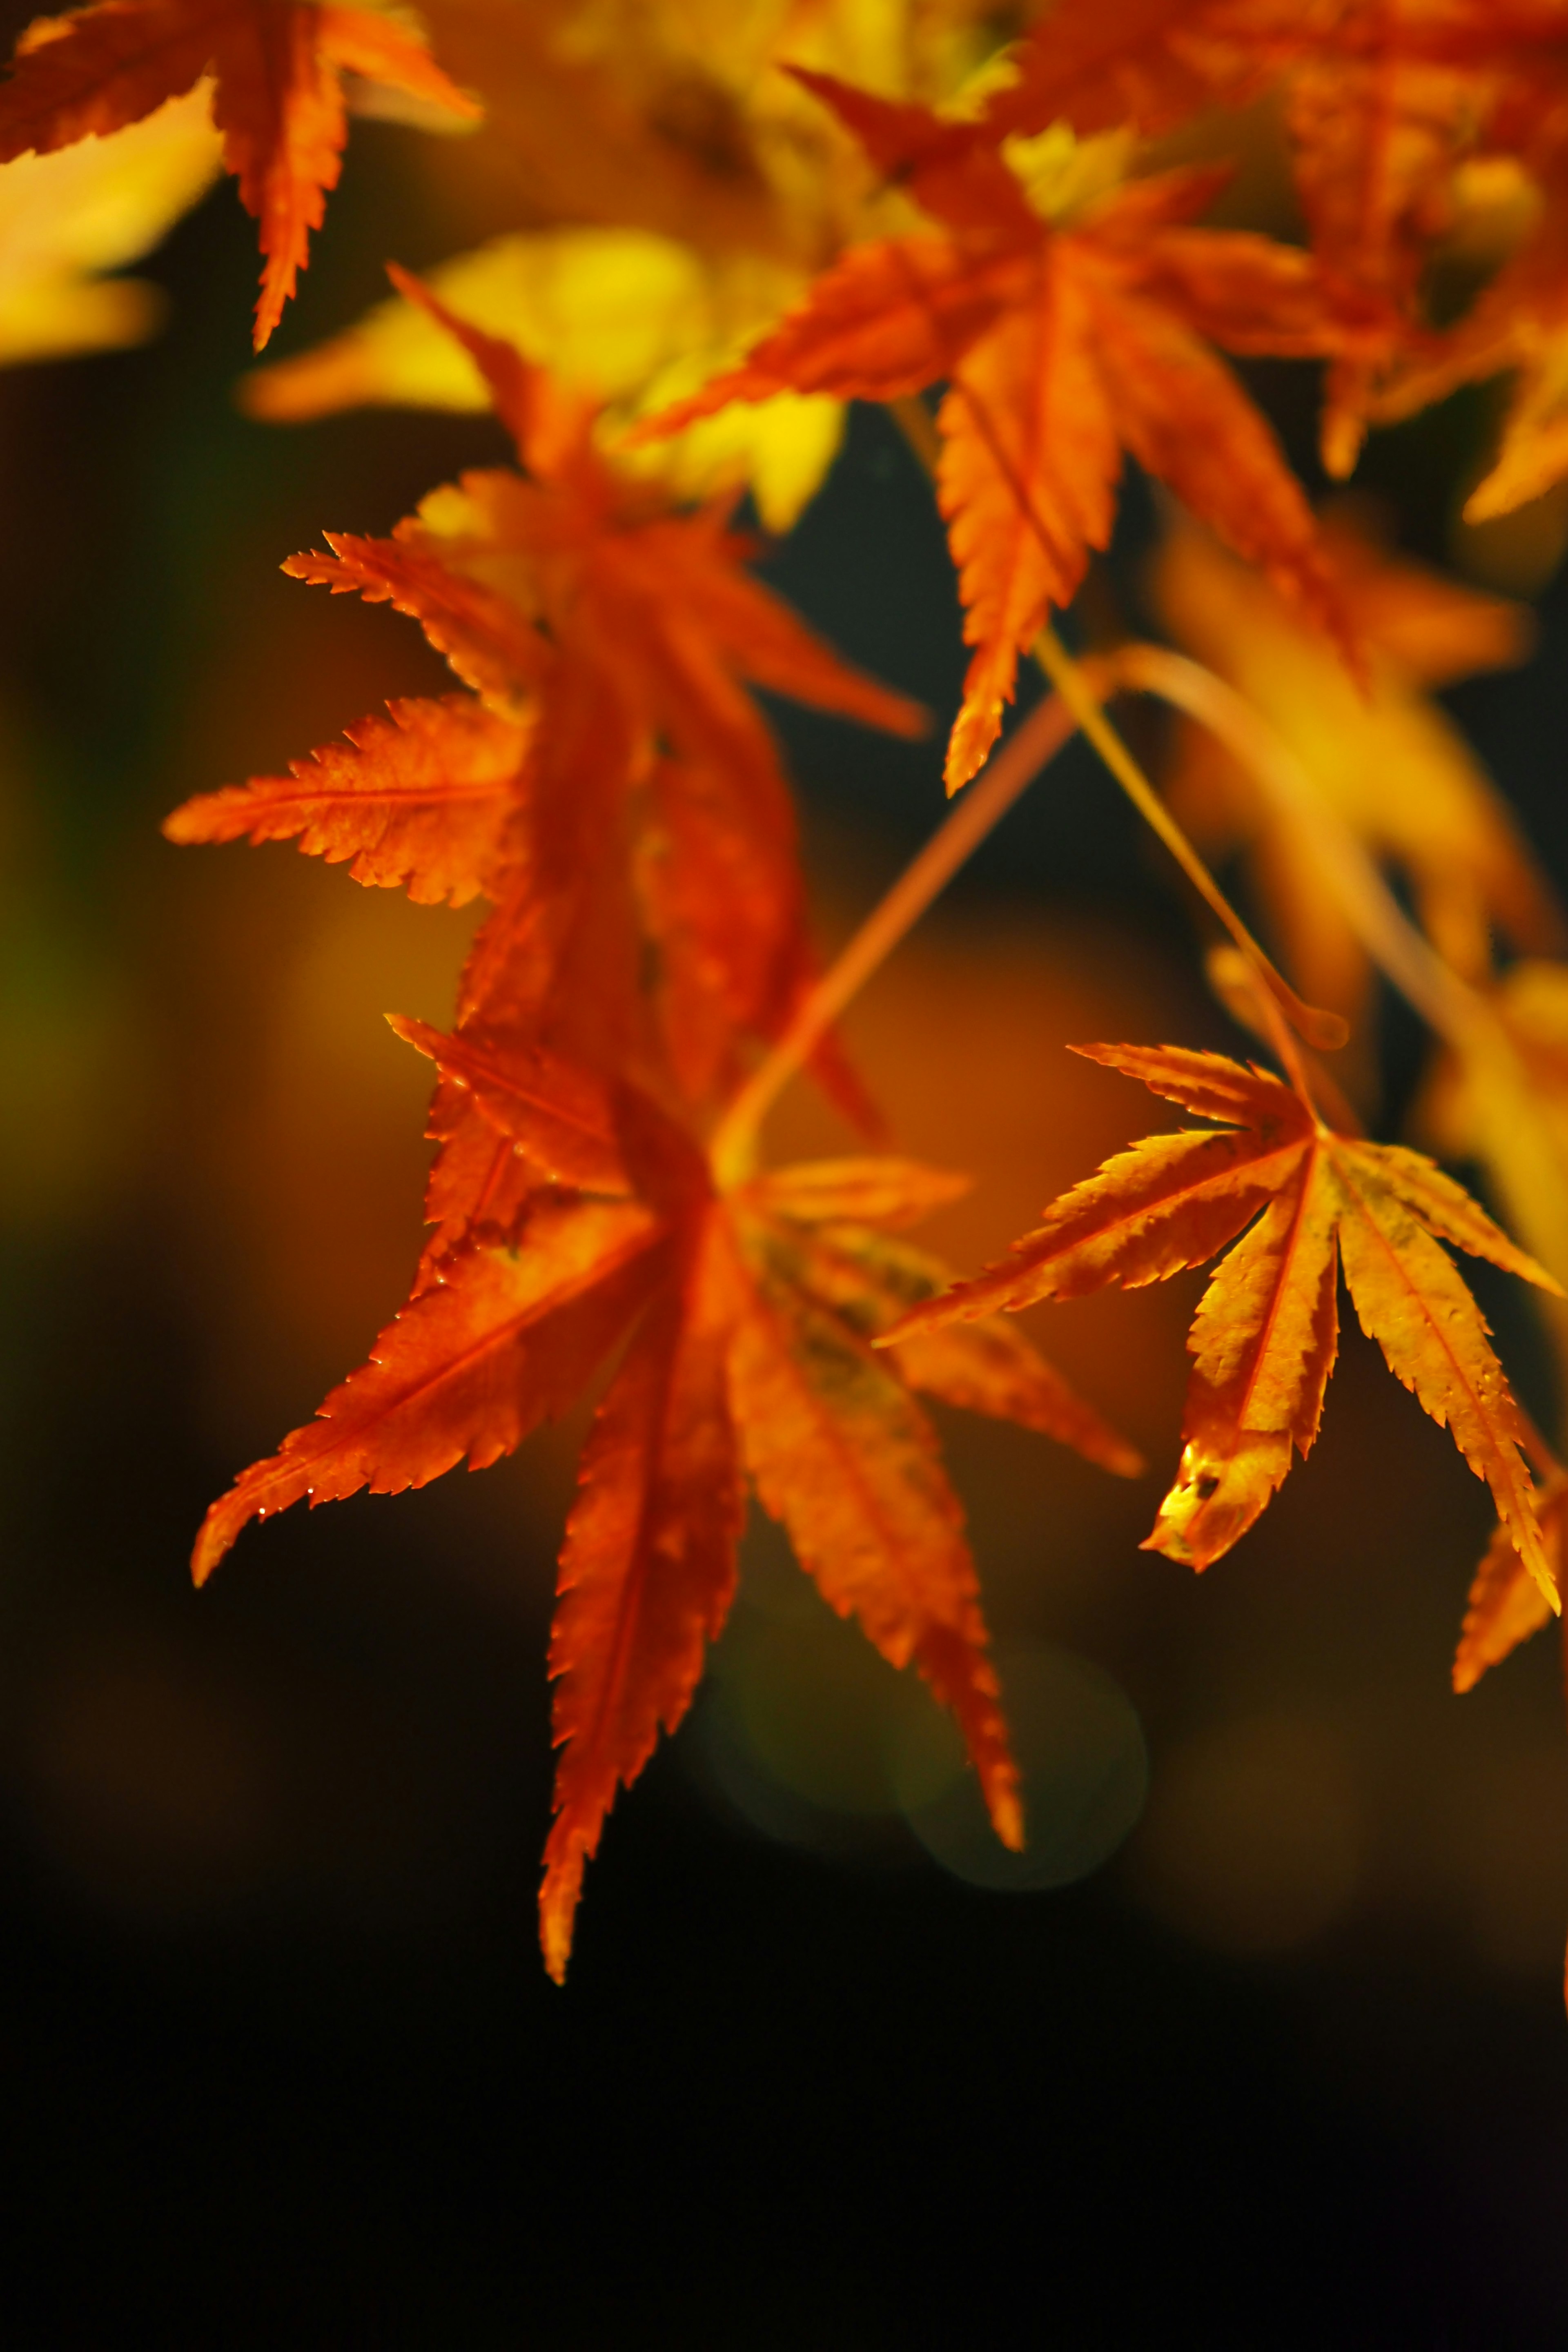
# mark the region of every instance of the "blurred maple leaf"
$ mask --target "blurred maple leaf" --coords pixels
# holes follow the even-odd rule
[[[1356,332],[1329,305],[1308,257],[1258,236],[1192,229],[1187,221],[1214,194],[1212,175],[1181,172],[1126,186],[1065,229],[1043,220],[1006,161],[974,126],[946,122],[921,107],[891,105],[814,75],[803,78],[853,126],[881,172],[897,176],[945,230],[853,247],[742,366],[677,405],[650,429],[671,431],[737,400],[763,400],[785,388],[885,401],[908,396],[940,380],[951,383],[937,419],[943,444],[937,481],[974,650],[945,769],[950,791],[970,780],[996,739],[1021,653],[1079,586],[1090,551],[1109,544],[1124,448],[1331,631],[1344,632],[1310,511],[1268,426],[1204,338],[1248,352],[1324,352]]]
[[[367,1364],[211,1509],[196,1546],[195,1574],[205,1580],[247,1521],[291,1505],[422,1485],[463,1459],[483,1467],[572,1401],[616,1347],[626,1342],[584,1448],[579,1496],[567,1525],[551,1657],[560,1759],[542,1905],[542,1940],[552,1974],[564,1975],[581,1879],[614,1798],[683,1716],[733,1591],[745,1470],[832,1607],[858,1623],[895,1666],[914,1662],[962,1727],[999,1836],[1020,1845],[1023,1822],[963,1520],[914,1389],[1042,1430],[1125,1475],[1139,1459],[1008,1326],[987,1324],[916,1342],[891,1360],[871,1347],[911,1304],[942,1290],[948,1270],[889,1234],[963,1189],[963,1181],[897,1160],[819,1163],[756,1176],[721,1199],[693,1144],[637,1090],[501,1040],[486,1046],[400,1022],[519,1163],[522,1192],[506,1228],[479,1227],[380,1337]]]
[[[504,166],[524,172],[530,207],[572,223],[504,236],[429,270],[426,282],[457,314],[501,337],[602,403],[598,431],[614,443],[626,425],[685,397],[730,365],[804,293],[815,270],[889,203],[858,143],[777,60],[833,71],[871,87],[950,97],[995,37],[984,9],[966,0],[910,9],[878,0],[783,0],[739,10],[727,0],[688,0],[656,9],[614,1],[536,7],[525,26],[458,3],[444,33],[477,40],[471,68],[489,104],[493,130],[464,152],[457,168],[470,171],[508,125]],[[364,402],[479,409],[489,397],[479,371],[417,305],[395,297],[321,345],[249,377],[240,395],[249,414],[289,422]],[[785,531],[820,484],[842,437],[842,402],[784,391],[755,408],[736,404],[661,445],[617,446],[619,462],[659,477],[678,498],[749,488],[765,529]]]
[[[1453,1671],[1454,1688],[1461,1694],[1472,1689],[1488,1670],[1506,1658],[1515,1647],[1552,1621],[1552,1609],[1539,1584],[1521,1557],[1508,1526],[1498,1525],[1472,1583]],[[1547,1556],[1554,1572],[1561,1576],[1563,1515],[1568,1501],[1568,1474],[1556,1473],[1536,1493],[1536,1511]]]
[[[676,499],[700,499],[741,487],[750,488],[765,529],[786,531],[819,486],[840,443],[844,407],[830,398],[784,393],[755,408],[736,406],[664,444],[627,449],[624,426],[680,397],[731,362],[803,290],[805,274],[764,257],[739,254],[712,257],[643,228],[572,227],[502,236],[428,273],[428,286],[455,315],[516,347],[602,406],[595,430],[626,469],[658,478]],[[467,351],[418,303],[396,295],[321,345],[250,375],[240,389],[247,412],[274,421],[294,421],[366,403],[477,410],[490,405],[489,386]]]
[[[0,88],[0,163],[33,152],[40,156],[135,123],[212,73],[212,119],[222,138],[224,166],[237,177],[241,202],[258,223],[264,266],[255,327],[256,348],[267,343],[305,263],[310,232],[321,225],[326,193],[336,184],[348,122],[341,77],[349,71],[459,115],[473,118],[479,110],[437,67],[420,41],[392,17],[369,9],[308,5],[308,0],[98,0],[98,5],[33,23],[19,41],[10,77]]]
[[[1440,394],[1425,311],[1425,276],[1434,250],[1456,225],[1456,173],[1477,152],[1528,152],[1561,172],[1564,16],[1557,0],[1114,0],[1105,8],[1055,7],[1024,39],[1014,80],[989,101],[988,119],[997,131],[1036,131],[1060,118],[1083,131],[1127,122],[1147,134],[1165,131],[1216,102],[1238,107],[1279,84],[1297,193],[1314,251],[1329,280],[1383,315],[1383,332],[1331,362],[1321,432],[1326,469],[1341,478],[1352,471],[1367,421],[1388,415],[1382,380],[1410,372],[1405,413]],[[1502,315],[1524,316],[1523,288],[1504,295],[1492,319],[1448,346],[1447,383],[1510,362],[1479,353]]]
[[[908,1317],[900,1332],[935,1330],[952,1318],[1087,1294],[1112,1283],[1133,1287],[1203,1263],[1241,1235],[1210,1281],[1188,1339],[1195,1362],[1187,1395],[1181,1467],[1145,1546],[1201,1570],[1230,1548],[1264,1509],[1289,1469],[1293,1448],[1305,1456],[1315,1438],[1337,1347],[1337,1267],[1342,1259],[1354,1307],[1391,1368],[1489,1486],[1503,1525],[1554,1609],[1557,1591],[1520,1453],[1526,1433],[1477,1306],[1438,1241],[1447,1241],[1560,1295],[1560,1286],[1511,1242],[1460,1187],[1420,1154],[1331,1133],[1279,1078],[1219,1055],[1168,1047],[1088,1046],[1072,1049],[1129,1075],[1222,1128],[1152,1135],[1063,1196],[1005,1260]]]
[[[1415,1107],[1415,1123],[1421,1137],[1447,1157],[1484,1162],[1510,1218],[1543,1263],[1568,1275],[1568,964],[1526,959],[1513,965],[1485,993],[1486,1019],[1465,1034],[1462,1052],[1451,1048],[1439,1055]],[[1568,1345],[1568,1318],[1548,1301],[1547,1318],[1561,1357]]]
[[[1300,761],[1325,803],[1408,882],[1428,937],[1455,971],[1472,982],[1489,976],[1493,925],[1518,949],[1540,954],[1564,940],[1563,918],[1508,807],[1428,690],[1477,672],[1522,663],[1533,640],[1529,614],[1383,551],[1345,513],[1324,518],[1322,544],[1340,599],[1369,666],[1362,689],[1291,609],[1205,535],[1177,520],[1152,568],[1153,602],[1170,635],[1259,710]],[[1313,826],[1267,797],[1206,730],[1184,724],[1168,793],[1181,820],[1209,852],[1223,854],[1243,843],[1288,963],[1310,999],[1342,1013],[1364,1043],[1372,972],[1363,945],[1341,908]]]
[[[220,169],[220,144],[210,118],[210,91],[201,86],[124,131],[51,155],[21,157],[0,170],[0,364],[138,343],[156,328],[163,312],[163,290],[140,280],[103,276],[148,252],[205,190]]]
[[[489,127],[462,159],[464,169],[486,168],[505,191],[508,215],[548,224],[593,222],[652,230],[708,256],[751,254],[809,272],[837,250],[858,220],[869,178],[857,145],[777,66],[795,62],[877,89],[931,100],[952,98],[1008,28],[983,0],[426,0],[440,52],[460,80],[483,93]]]
[[[1462,514],[1472,524],[1494,520],[1541,496],[1568,473],[1568,152],[1551,158],[1552,174],[1539,218],[1516,252],[1449,334],[1395,370],[1373,406],[1376,422],[1395,423],[1448,395],[1460,384],[1511,372],[1514,379],[1493,463],[1468,496]]]

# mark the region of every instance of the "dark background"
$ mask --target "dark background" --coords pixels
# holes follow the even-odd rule
[[[156,823],[185,793],[278,766],[392,695],[443,683],[410,624],[284,582],[276,565],[327,526],[378,532],[456,467],[503,456],[490,422],[373,415],[279,431],[236,413],[255,268],[251,231],[226,184],[147,268],[174,295],[170,329],[146,351],[0,377],[0,1045],[5,1061],[0,1353],[0,2102],[13,2154],[0,2263],[5,2343],[521,2344],[847,2347],[977,2343],[1556,2347],[1568,2336],[1567,1754],[1552,1636],[1457,1703],[1447,1663],[1489,1514],[1485,1493],[1363,1344],[1347,1339],[1320,1449],[1241,1550],[1200,1583],[1137,1549],[1160,1484],[1124,1489],[1030,1438],[951,1426],[998,1633],[1064,1644],[1114,1674],[1140,1712],[1152,1764],[1148,1817],[1108,1870],[1059,1893],[988,1894],[948,1877],[874,1804],[765,1837],[715,1788],[700,1711],[620,1806],[592,1872],[568,1990],[543,1979],[531,1913],[550,1768],[543,1655],[552,1565],[576,1429],[484,1475],[256,1529],[200,1597],[184,1564],[205,1504],[350,1368],[400,1297],[418,1240],[423,1079],[378,1013],[446,1014],[468,918],[414,908],[279,850],[175,852]],[[1092,761],[1069,752],[859,1009],[850,1032],[910,1147],[977,1165],[984,1181],[946,1241],[971,1265],[1145,1120],[1125,1085],[1059,1051],[1095,1033],[1237,1044],[1202,991],[1187,911]],[[962,672],[950,579],[923,485],[880,421],[867,419],[773,576],[847,652],[947,709]],[[838,935],[941,813],[936,752],[792,723],[826,939]],[[468,235],[419,175],[412,133],[363,125],[283,349],[301,348],[377,297],[384,255],[427,265]],[[1166,1471],[1174,1454],[1192,1286],[1064,1311],[1047,1343]],[[1561,758],[1568,605],[1549,591],[1535,667],[1453,698],[1561,882],[1568,879]],[[1442,554],[1456,478],[1487,421],[1475,399],[1374,446],[1370,465],[1415,549]],[[1500,1283],[1484,1295],[1539,1411],[1554,1410],[1531,1326]],[[1391,1103],[1409,1091],[1417,1041],[1394,1024]],[[799,1106],[775,1123],[780,1150],[833,1134]],[[1280,371],[1268,390],[1293,431],[1311,390]],[[1136,599],[1138,496],[1111,585]]]

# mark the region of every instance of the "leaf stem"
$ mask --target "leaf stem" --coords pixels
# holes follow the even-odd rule
[[[1368,853],[1324,796],[1292,749],[1258,710],[1217,675],[1178,653],[1141,642],[1118,648],[1114,660],[1118,682],[1161,698],[1194,719],[1224,744],[1281,814],[1310,827],[1314,849],[1343,912],[1373,960],[1427,1024],[1461,1050],[1471,1042],[1479,1022],[1491,1026],[1496,1020],[1485,1000],[1445,962],[1404,914]]]
[[[710,1160],[721,1185],[736,1181],[746,1171],[759,1123],[788,1082],[800,1070],[847,1005],[1021,793],[1076,731],[1078,721],[1063,698],[1052,696],[1028,714],[847,943],[837,960],[802,1001],[788,1028],[733,1098],[710,1140]]]
[[[1346,1027],[1342,1018],[1310,1006],[1289,987],[1220,888],[1207,866],[1155,792],[1104,712],[1083,669],[1048,625],[1041,631],[1033,649],[1040,665],[1118,782],[1230,935],[1259,982],[1258,1001],[1271,1029],[1273,1042],[1293,1086],[1310,1106],[1311,1097],[1291,1028],[1315,1046],[1333,1051],[1345,1042]]]
[[[1279,1016],[1312,1046],[1332,1052],[1344,1045],[1348,1032],[1342,1018],[1307,1004],[1289,985],[1227,898],[1199,854],[1159,797],[1107,717],[1082,667],[1047,624],[1031,647],[1035,658],[1124,792],[1228,933],[1256,975],[1278,1051],[1294,1086],[1310,1101],[1300,1057]],[[935,481],[941,452],[936,426],[921,401],[911,397],[890,401],[888,407],[923,468]],[[1037,535],[1046,543],[1046,534],[1024,485],[1014,478],[995,430],[971,385],[958,386],[998,466]]]
[[[1403,911],[1366,848],[1333,808],[1297,754],[1265,718],[1225,681],[1187,657],[1152,645],[1132,644],[1107,657],[1121,685],[1157,696],[1194,719],[1225,744],[1279,814],[1309,829],[1322,874],[1348,923],[1375,964],[1436,1034],[1451,1047],[1487,1101],[1481,1153],[1508,1216],[1531,1251],[1558,1278],[1568,1282],[1568,1214],[1563,1212],[1561,1162],[1541,1116],[1540,1098],[1508,1028],[1487,994],[1468,982],[1441,958]],[[1541,1304],[1563,1351],[1568,1351],[1568,1311],[1549,1297]],[[1531,1452],[1543,1474],[1555,1475],[1556,1460],[1538,1431],[1531,1431]],[[1505,1149],[1483,1139],[1505,1137]]]

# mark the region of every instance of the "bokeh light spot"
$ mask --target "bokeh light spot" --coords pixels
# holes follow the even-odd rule
[[[1147,1755],[1140,1720],[1124,1690],[1103,1670],[1069,1652],[1043,1644],[1001,1644],[996,1654],[1004,1705],[1022,1780],[1028,1845],[1021,1855],[1004,1848],[992,1831],[974,1775],[966,1766],[957,1729],[933,1705],[917,1718],[890,1727],[889,1774],[910,1826],[927,1850],[944,1868],[973,1885],[1017,1893],[1064,1886],[1089,1875],[1111,1856],[1140,1819],[1148,1786]]]
[[[1362,1842],[1359,1802],[1345,1740],[1331,1725],[1281,1714],[1223,1725],[1199,1734],[1159,1765],[1147,1822],[1136,1850],[1136,1881],[1152,1908],[1204,1944],[1240,1956],[1289,1949],[1321,1933],[1347,1906],[1356,1886]]]

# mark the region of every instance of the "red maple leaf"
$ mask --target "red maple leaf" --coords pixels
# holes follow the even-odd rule
[[[999,1835],[1018,1845],[1023,1823],[962,1517],[914,1390],[1038,1428],[1126,1475],[1139,1459],[1010,1326],[987,1322],[936,1335],[887,1357],[873,1346],[911,1305],[943,1290],[947,1269],[891,1233],[962,1188],[962,1181],[895,1160],[819,1163],[754,1177],[724,1198],[714,1193],[702,1156],[644,1095],[535,1051],[448,1037],[407,1022],[400,1031],[433,1057],[518,1167],[521,1200],[509,1229],[455,1248],[376,1342],[368,1363],[209,1511],[194,1559],[203,1580],[248,1520],[289,1506],[422,1485],[463,1459],[482,1467],[571,1401],[624,1344],[588,1439],[563,1552],[551,1658],[560,1759],[540,1916],[548,1967],[564,1974],[582,1875],[614,1798],[683,1716],[732,1594],[746,1473],[834,1610],[857,1621],[895,1666],[914,1663],[962,1727]]]

